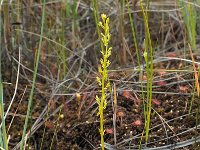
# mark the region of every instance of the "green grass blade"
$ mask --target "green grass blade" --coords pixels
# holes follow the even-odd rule
[[[196,42],[196,22],[197,16],[195,8],[195,6],[190,3],[186,3],[182,0],[179,1],[181,7],[183,8],[181,12],[183,17],[183,20],[185,24],[186,29],[188,36],[189,42],[191,45],[193,50],[196,51],[197,51]]]
[[[31,110],[32,105],[33,97],[35,86],[36,79],[38,67],[40,52],[42,45],[42,37],[44,29],[45,12],[45,6],[46,0],[43,0],[42,16],[42,20],[41,24],[42,22],[40,37],[39,46],[36,57],[36,61],[34,73],[33,78],[32,86],[30,95],[29,100],[27,112],[24,126],[22,138],[20,145],[20,150],[22,150],[24,145],[24,139],[25,137],[28,124],[28,122]]]
[[[148,16],[147,11],[145,11],[142,0],[140,0],[140,7],[141,7],[144,20],[145,26],[145,49],[144,56],[146,64],[147,82],[147,87],[146,104],[147,102],[145,110],[147,112],[144,112],[145,116],[145,135],[145,140],[147,144],[148,140],[150,125],[151,118],[152,100],[152,92],[153,74],[153,51],[151,39],[149,28],[148,21]]]
[[[128,9],[129,18],[131,26],[132,33],[134,45],[135,47],[136,53],[138,64],[138,66],[142,65],[140,63],[140,61],[139,52],[138,47],[136,35],[134,25],[133,20],[130,9],[129,2],[130,1],[126,0]],[[140,67],[139,68],[139,70],[141,70]]]
[[[1,115],[2,123],[1,131],[0,132],[1,132],[1,136],[2,146],[4,149],[8,150],[7,136],[5,124],[4,113],[4,109],[3,94],[3,86],[1,76],[0,78],[0,109],[1,113],[0,111]]]
[[[6,129],[5,123],[4,112],[4,108],[3,93],[3,88],[2,79],[1,70],[2,72],[1,68],[2,56],[1,58],[2,54],[2,42],[1,44],[2,39],[0,39],[0,117],[2,121],[0,129],[0,145],[3,149],[8,150],[7,134]],[[2,30],[1,26],[2,20],[1,20],[2,18],[0,17],[0,35],[2,35],[2,31],[1,28]],[[1,11],[0,13],[1,15]]]

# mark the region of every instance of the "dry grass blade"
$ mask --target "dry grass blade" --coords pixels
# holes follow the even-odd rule
[[[113,84],[114,88],[113,89],[114,93],[114,97],[113,108],[114,111],[113,116],[113,121],[114,135],[114,143],[116,144],[117,143],[116,130],[116,122],[117,108],[117,94],[116,85],[114,82],[114,86]]]
[[[193,67],[195,79],[195,85],[197,90],[197,94],[199,98],[200,97],[200,93],[199,80],[196,68],[195,63],[195,62],[192,51],[190,44],[189,45],[190,55],[191,55]]]

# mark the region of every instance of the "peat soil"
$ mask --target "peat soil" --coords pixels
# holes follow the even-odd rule
[[[148,147],[160,149],[159,147],[166,146],[170,149],[177,149],[178,143],[197,138],[197,142],[193,141],[189,146],[182,146],[178,149],[198,149],[199,147],[199,101],[196,94],[194,94],[194,78],[192,72],[167,72],[163,70],[167,63],[168,71],[176,68],[180,68],[182,62],[178,60],[169,60],[164,62],[155,63],[155,70],[153,81],[153,94],[151,119],[151,123],[148,144],[144,145],[145,141],[144,124],[144,104],[146,101],[142,99],[142,95],[141,86],[145,90],[146,79],[146,75],[142,75],[143,81],[142,85],[139,79],[139,73],[132,68],[114,71],[109,74],[112,85],[116,84],[117,98],[117,109],[114,113],[113,102],[113,93],[108,95],[108,105],[104,112],[105,118],[105,141],[108,149],[136,149]],[[52,87],[45,77],[39,76],[36,85],[33,101],[32,116],[29,122],[29,130],[32,125],[31,137],[27,142],[27,149],[49,149],[49,147],[62,150],[69,149],[85,149],[89,150],[100,148],[99,124],[97,113],[98,107],[95,101],[95,95],[98,94],[98,85],[95,80],[96,73],[83,74],[81,80],[84,79],[82,84],[71,82],[74,89],[70,88],[67,94],[62,93],[59,91],[53,95]],[[19,78],[19,83],[14,101],[6,121],[8,129],[9,141],[9,145],[10,149],[15,147],[21,138],[28,102],[31,84],[31,75],[30,71],[26,70],[22,67]],[[15,89],[15,84],[10,84],[10,72],[6,71],[3,75],[4,81],[4,100],[7,108]],[[23,78],[24,74],[29,77],[29,81]],[[67,88],[68,83],[65,83],[62,88]],[[113,122],[113,115],[116,114],[116,118]],[[113,123],[117,126],[114,128]],[[38,73],[42,74],[42,70]]]

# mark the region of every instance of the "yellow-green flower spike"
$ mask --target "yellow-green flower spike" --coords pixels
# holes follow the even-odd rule
[[[102,58],[100,58],[100,65],[102,65],[98,67],[98,71],[100,75],[101,76],[96,78],[98,83],[101,88],[100,92],[101,94],[101,98],[97,96],[96,97],[96,101],[99,106],[98,107],[99,109],[98,114],[100,117],[100,127],[99,131],[101,136],[101,144],[102,150],[104,150],[104,126],[103,128],[104,122],[104,118],[103,116],[104,108],[105,110],[107,105],[106,98],[107,93],[106,95],[107,90],[110,86],[110,83],[108,77],[108,68],[111,63],[108,59],[111,54],[112,47],[110,47],[108,46],[111,36],[109,32],[110,32],[109,23],[109,19],[106,14],[101,14],[102,22],[99,22],[99,26],[102,30],[101,37],[102,35],[101,42],[102,42],[104,46],[101,50],[100,53],[102,54]]]

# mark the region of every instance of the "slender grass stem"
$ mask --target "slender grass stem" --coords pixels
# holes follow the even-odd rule
[[[4,111],[4,107],[3,92],[2,74],[1,73],[2,72],[1,67],[2,63],[1,65],[2,59],[2,39],[0,38],[0,117],[2,124],[1,122],[2,126],[0,128],[0,147],[2,147],[2,149],[8,150],[8,143],[7,134],[5,122]],[[0,35],[2,35],[2,28],[1,23],[0,26]],[[2,21],[2,18],[0,17],[0,24]],[[1,16],[1,12],[0,10],[0,14]],[[7,17],[9,16],[5,16],[3,17]]]
[[[148,141],[149,133],[151,117],[152,98],[152,92],[153,74],[153,52],[151,40],[149,28],[148,21],[148,16],[147,12],[145,12],[143,5],[142,0],[140,0],[140,6],[142,10],[143,15],[145,24],[145,49],[144,56],[146,64],[147,82],[147,102],[145,110],[147,112],[144,112],[145,116],[145,133],[145,138],[146,144]],[[150,60],[150,64],[149,62]]]
[[[36,57],[36,61],[34,73],[33,78],[31,92],[29,98],[29,100],[27,112],[25,120],[25,122],[23,130],[22,139],[20,145],[20,150],[22,150],[24,146],[24,141],[25,137],[28,124],[28,122],[30,115],[32,105],[33,97],[35,86],[36,79],[37,75],[38,65],[39,64],[40,52],[42,45],[42,38],[44,30],[44,26],[45,14],[45,6],[46,0],[43,0],[43,4],[45,4],[41,6],[43,7],[42,10],[42,18],[41,25],[42,23],[40,37],[39,46]]]

